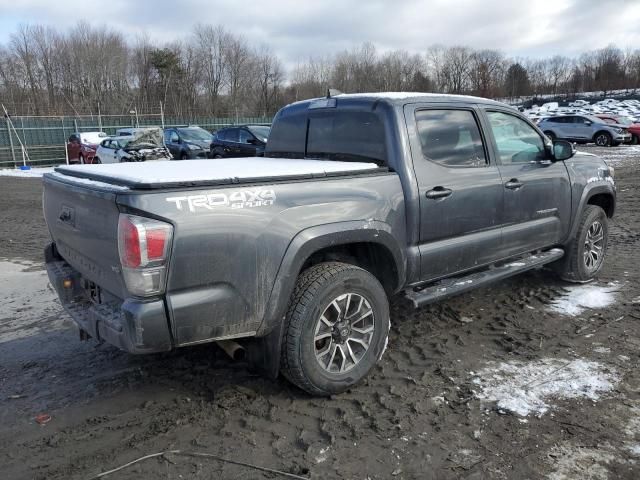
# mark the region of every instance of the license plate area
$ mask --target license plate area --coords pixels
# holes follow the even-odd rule
[[[95,304],[103,304],[103,299],[102,290],[100,286],[89,280],[83,279],[83,287],[86,293],[88,298]]]

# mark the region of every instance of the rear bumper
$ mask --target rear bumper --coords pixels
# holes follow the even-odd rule
[[[45,260],[50,283],[55,289],[64,308],[80,328],[98,340],[107,342],[125,351],[137,354],[158,352],[171,350],[173,346],[164,304],[163,300],[144,301],[130,298],[123,301],[108,301],[99,304],[92,301],[83,286],[83,280],[80,274],[75,270],[58,254],[53,242],[45,248]]]

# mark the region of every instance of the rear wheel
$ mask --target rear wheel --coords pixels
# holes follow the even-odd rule
[[[582,214],[576,235],[567,247],[565,255],[560,265],[559,271],[561,278],[568,281],[581,283],[592,280],[602,268],[608,244],[608,224],[607,217],[603,209],[594,205],[587,205]]]
[[[635,145],[636,145],[640,143],[640,138],[638,135],[634,134],[633,133],[630,144]]]
[[[343,392],[362,380],[381,357],[387,343],[389,327],[389,308],[386,293],[377,279],[370,273],[356,266],[335,262],[329,262],[316,265],[303,272],[298,279],[289,307],[285,323],[281,356],[281,370],[285,377],[297,386],[313,395],[329,395]]]
[[[188,158],[188,157],[186,153],[182,153],[180,156],[180,159],[183,160],[187,160]]]
[[[91,163],[96,164],[100,164],[102,163],[100,159],[97,156],[93,158],[93,162]]]
[[[83,155],[81,153],[79,156],[79,163],[81,164],[85,164],[85,160]]]
[[[595,144],[598,146],[604,147],[609,146],[612,144],[612,138],[610,134],[606,132],[600,132],[595,135],[594,140]]]

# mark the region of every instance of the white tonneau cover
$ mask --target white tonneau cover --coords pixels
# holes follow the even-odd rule
[[[287,177],[321,176],[378,169],[378,165],[373,163],[347,162],[323,160],[293,159],[248,157],[202,160],[134,162],[128,163],[88,165],[73,165],[57,167],[55,171],[65,175],[134,187],[151,188],[155,186],[168,185],[218,183],[240,183],[244,180],[268,179],[272,178]]]

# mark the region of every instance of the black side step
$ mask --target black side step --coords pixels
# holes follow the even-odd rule
[[[465,276],[448,278],[419,290],[405,290],[406,297],[411,300],[416,308],[477,288],[541,266],[559,259],[564,255],[564,250],[556,247],[547,251],[510,260],[498,265],[493,265],[484,270],[475,272]]]

